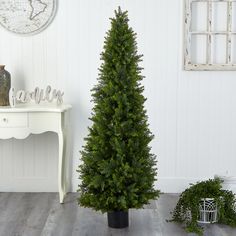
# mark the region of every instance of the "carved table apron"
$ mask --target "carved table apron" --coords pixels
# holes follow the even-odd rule
[[[59,106],[45,106],[37,105],[21,106],[17,105],[17,106],[13,108],[7,107],[0,107],[0,139],[10,139],[8,138],[24,139],[31,134],[38,134],[43,133],[49,131],[58,133],[59,148],[58,167],[58,181],[59,195],[60,203],[63,203],[65,194],[67,193],[68,181],[67,176],[68,176],[66,163],[67,163],[68,144],[67,143],[68,138],[69,118],[69,112],[71,105],[64,104]]]

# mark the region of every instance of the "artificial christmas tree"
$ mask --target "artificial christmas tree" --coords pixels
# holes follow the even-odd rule
[[[128,227],[128,208],[139,208],[148,203],[150,199],[154,199],[159,196],[159,191],[154,189],[154,183],[156,176],[155,155],[151,154],[149,145],[153,137],[148,126],[146,111],[144,105],[146,99],[142,94],[144,88],[140,83],[143,78],[141,74],[141,69],[138,64],[141,60],[141,56],[137,54],[137,50],[136,35],[128,24],[128,15],[119,8],[115,13],[115,17],[111,19],[111,28],[106,35],[105,40],[104,50],[101,55],[102,64],[100,70],[98,81],[98,85],[94,87],[92,96],[95,103],[91,119],[93,123],[89,130],[89,134],[85,139],[86,143],[82,152],[82,163],[78,169],[82,183],[79,186],[80,196],[78,200],[80,205],[104,212],[108,212],[108,226],[116,228]]]

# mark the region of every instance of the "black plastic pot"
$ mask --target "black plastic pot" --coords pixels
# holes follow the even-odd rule
[[[125,228],[129,226],[129,220],[128,211],[116,211],[112,212],[108,212],[107,214],[108,218],[108,226],[112,228]]]

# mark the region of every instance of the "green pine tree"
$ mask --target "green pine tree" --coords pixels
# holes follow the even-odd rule
[[[130,208],[140,208],[150,200],[158,197],[159,191],[154,189],[154,182],[156,179],[155,155],[151,154],[149,145],[153,137],[149,129],[146,112],[144,105],[146,98],[142,95],[144,88],[141,84],[142,78],[141,69],[138,64],[141,60],[141,56],[137,54],[137,50],[136,35],[128,24],[128,18],[127,11],[122,12],[120,8],[115,13],[115,17],[111,19],[111,28],[106,35],[105,40],[104,50],[101,55],[102,64],[100,70],[98,81],[98,85],[93,88],[92,93],[93,100],[95,105],[93,109],[91,120],[93,123],[87,138],[85,138],[86,144],[83,148],[82,155],[82,163],[79,168],[80,177],[82,181],[79,187],[80,196],[78,200],[80,205],[104,212],[123,210],[124,212]]]

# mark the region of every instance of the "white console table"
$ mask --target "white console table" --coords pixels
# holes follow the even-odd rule
[[[66,154],[67,155],[66,144],[69,124],[69,111],[72,105],[62,105],[58,106],[54,105],[46,105],[48,106],[36,105],[22,106],[17,105],[17,106],[13,108],[9,107],[0,107],[0,139],[10,139],[8,138],[24,139],[31,134],[38,134],[50,131],[58,133],[59,146],[58,169],[58,183],[60,203],[63,203],[67,190],[68,183],[67,182],[67,168],[66,164],[67,160]]]

